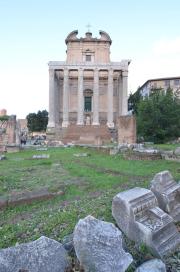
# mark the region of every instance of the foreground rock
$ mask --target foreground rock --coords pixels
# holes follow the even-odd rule
[[[73,154],[73,156],[78,157],[86,157],[91,155],[87,153],[75,153],[77,154]]]
[[[74,245],[76,254],[82,266],[86,272],[124,272],[133,260],[131,255],[123,250],[122,245],[122,241],[121,232],[111,223],[109,223],[98,220],[91,216],[87,216],[86,218],[79,221],[75,228],[74,233]]]
[[[7,159],[5,155],[0,155],[0,160],[6,160]]]
[[[32,158],[35,159],[49,159],[50,157],[50,155],[48,154],[43,154],[39,155],[33,155]]]
[[[180,147],[177,147],[174,152],[175,155],[180,157]]]
[[[121,230],[126,234],[128,238],[134,241],[138,244],[144,243],[151,249],[156,256],[161,257],[168,255],[174,252],[180,245],[180,235],[177,230],[176,226],[174,225],[172,217],[171,217],[158,207],[157,199],[153,193],[149,190],[142,188],[134,188],[127,191],[122,192],[118,194],[113,198],[112,209],[112,214]]]
[[[151,182],[151,188],[150,186],[151,191],[155,194],[156,198],[157,198],[159,207],[166,212],[171,216],[172,216],[175,222],[179,222],[180,220],[180,184],[176,183],[173,178],[170,172],[168,171],[163,171],[157,174],[156,174]]]
[[[18,246],[0,250],[0,272],[17,272],[21,271],[36,272],[64,272],[69,265],[68,261],[68,257],[66,252],[62,245],[58,242],[43,236],[35,241],[26,244],[22,244]]]
[[[148,261],[144,263],[135,270],[135,272],[166,272],[166,267],[164,263],[159,259],[154,259],[149,261]]]

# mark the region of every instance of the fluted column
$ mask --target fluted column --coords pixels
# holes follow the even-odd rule
[[[84,104],[83,87],[83,69],[80,68],[78,71],[78,110],[77,125],[83,125],[84,123]]]
[[[108,71],[108,85],[107,102],[107,106],[108,104],[107,111],[108,111],[107,114],[107,126],[111,128],[112,127],[114,127],[113,116],[113,71],[114,70],[110,69]]]
[[[53,69],[49,69],[49,113],[48,128],[54,128],[55,126],[55,115],[56,117],[55,108],[56,108],[55,105],[55,98],[56,100],[55,93],[55,71]]]
[[[93,97],[93,121],[92,125],[99,125],[99,70],[96,68],[94,71],[94,80]]]
[[[122,74],[122,97],[121,95],[122,99],[122,113],[123,117],[125,115],[127,115],[128,111],[128,71],[123,71]]]
[[[64,69],[64,75],[63,92],[63,118],[62,127],[67,127],[69,124],[69,71],[68,69]]]
[[[118,81],[118,117],[121,116],[122,116],[122,74],[120,74]]]

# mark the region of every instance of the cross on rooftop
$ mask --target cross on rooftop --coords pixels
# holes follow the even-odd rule
[[[90,27],[92,27],[89,23],[85,26],[87,27],[87,31],[90,32]]]

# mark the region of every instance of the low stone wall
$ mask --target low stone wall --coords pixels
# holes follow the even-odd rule
[[[65,193],[61,191],[60,191],[53,193],[49,192],[48,189],[41,189],[41,190],[29,192],[23,192],[15,194],[5,197],[0,197],[0,209],[4,209],[8,207],[12,207],[17,206],[23,204],[29,204],[35,201],[42,200],[47,200],[53,198],[58,195],[62,195]]]
[[[162,159],[161,154],[159,153],[146,153],[133,151],[131,152],[127,152],[123,153],[123,155],[124,159],[129,160],[158,160]]]

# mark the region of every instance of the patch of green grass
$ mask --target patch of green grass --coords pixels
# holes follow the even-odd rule
[[[119,192],[136,186],[148,188],[150,181],[157,172],[169,169],[176,180],[180,180],[180,168],[179,163],[161,160],[153,161],[132,161],[124,160],[121,155],[111,156],[88,149],[74,147],[72,148],[51,148],[45,153],[50,155],[50,158],[46,160],[33,160],[32,156],[39,153],[34,150],[27,150],[12,154],[7,154],[7,160],[0,162],[0,196],[8,195],[17,192],[21,192],[25,190],[31,191],[38,190],[45,187],[51,192],[64,191],[64,195],[60,195],[50,200],[33,202],[32,204],[13,207],[0,212],[1,219],[0,224],[0,247],[3,248],[19,243],[30,241],[36,239],[42,235],[45,235],[60,241],[66,235],[73,232],[74,227],[78,220],[90,214],[100,219],[112,222],[114,222],[111,213],[111,205],[113,196]],[[90,156],[86,157],[74,157],[73,153],[89,152]]]

